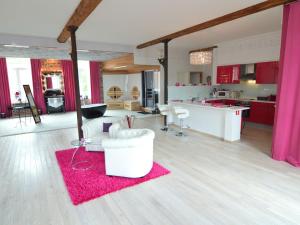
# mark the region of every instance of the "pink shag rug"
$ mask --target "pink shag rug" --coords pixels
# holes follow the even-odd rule
[[[75,161],[83,160],[87,160],[93,164],[92,168],[88,170],[74,170],[71,168],[70,163],[74,149],[67,149],[69,150],[56,151],[56,157],[62,173],[65,184],[69,193],[71,199],[74,205],[78,205],[79,204],[102,196],[106,194],[120,190],[124,188],[132,186],[170,173],[171,172],[158,164],[154,162],[153,167],[149,174],[144,177],[140,178],[128,178],[109,176],[105,175],[105,167],[104,152],[87,152],[82,149],[76,154]]]

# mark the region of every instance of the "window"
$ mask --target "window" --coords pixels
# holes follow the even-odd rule
[[[91,98],[91,93],[90,76],[90,68],[89,61],[80,61],[82,60],[78,61],[79,82],[80,84],[80,95],[84,98],[92,99]]]
[[[33,92],[32,77],[30,59],[28,58],[7,58],[7,63],[8,75],[10,91],[11,102],[14,103],[18,102],[18,98],[19,99],[23,102],[27,102],[27,100],[23,87],[23,85],[30,85],[31,90],[33,94]],[[20,93],[19,97],[15,94]]]

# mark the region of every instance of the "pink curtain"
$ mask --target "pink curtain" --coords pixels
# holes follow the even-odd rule
[[[52,89],[53,88],[52,77],[46,77],[46,83],[47,89]]]
[[[41,109],[42,113],[46,113],[46,109],[44,97],[42,89],[41,78],[41,60],[39,59],[31,59],[32,80],[33,82],[33,90],[35,102],[37,106],[37,108]]]
[[[9,86],[8,76],[6,60],[5,58],[0,58],[0,113],[5,113],[7,117],[8,116],[11,116],[11,110],[9,110],[9,107],[11,107],[10,91]]]
[[[63,60],[61,61],[63,74],[64,79],[65,95],[65,107],[66,111],[75,111],[76,109],[76,105],[75,100],[76,102],[75,89],[74,79],[73,70],[73,65],[71,60]]]
[[[295,166],[300,167],[300,97],[299,93],[300,79],[300,31],[299,27],[300,15],[300,2],[298,1],[284,6],[282,37],[280,61],[280,69],[278,83],[278,89],[275,118],[272,151],[272,157],[277,160],[286,161]]]
[[[102,85],[101,81],[102,81],[101,77],[102,75],[100,69],[100,63],[98,62],[90,61],[90,74],[91,92],[91,103],[96,104],[94,103],[99,103],[103,102],[102,89]]]

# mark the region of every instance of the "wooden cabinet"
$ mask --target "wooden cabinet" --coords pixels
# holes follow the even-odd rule
[[[256,83],[259,84],[273,84],[277,83],[278,73],[279,72],[278,65],[279,64],[278,61],[273,61],[271,62],[265,62],[257,63],[256,66]]]
[[[124,109],[124,102],[122,101],[117,101],[111,100],[106,102],[107,106],[107,109],[113,110],[118,109]]]
[[[229,65],[225,66],[218,66],[217,69],[217,83],[220,84],[229,84],[240,83],[240,65]]]
[[[141,107],[140,106],[140,102],[138,101],[127,100],[129,101],[124,101],[124,109],[126,109],[132,111],[140,111]]]

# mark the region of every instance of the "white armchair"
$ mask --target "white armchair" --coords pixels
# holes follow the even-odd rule
[[[107,118],[100,117],[102,118],[90,119],[84,119],[84,124],[82,128],[83,130],[84,136],[86,140],[86,151],[103,151],[102,142],[102,140],[109,138],[112,134],[110,134],[102,132],[103,127],[102,126],[103,122],[110,123],[114,123],[113,127],[114,126],[115,130],[117,130],[121,129],[121,125],[120,124],[121,122],[119,118],[105,117]]]
[[[153,142],[155,134],[152,130],[146,129],[114,129],[117,128],[114,124],[110,130],[110,138],[102,140],[102,147],[104,148],[105,156],[105,160],[106,174],[108,175],[125,177],[134,178],[142,177],[148,174],[152,168],[153,164]]]

